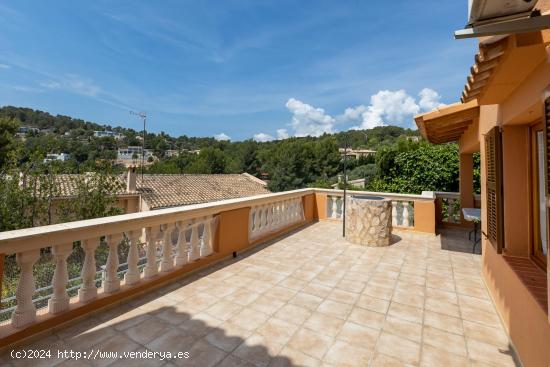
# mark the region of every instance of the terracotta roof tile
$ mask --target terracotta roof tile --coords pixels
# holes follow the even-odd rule
[[[187,205],[244,197],[271,193],[258,179],[252,179],[243,174],[160,174],[144,175],[144,180],[138,173],[137,178],[137,190],[146,202],[150,209],[155,209],[174,206]]]

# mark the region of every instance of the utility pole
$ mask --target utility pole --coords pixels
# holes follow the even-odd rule
[[[344,162],[343,166],[344,184],[343,205],[343,213],[342,217],[343,223],[343,237],[345,237],[346,233],[345,223],[346,221],[346,206],[347,184],[347,154],[349,142],[348,139],[348,135],[346,131],[344,134]]]
[[[142,142],[142,163],[141,168],[142,184],[143,186],[144,180],[144,173],[145,153],[145,147],[146,127],[146,122],[147,116],[146,112],[140,112],[130,111],[130,114],[133,115],[137,116],[142,119],[143,123]]]

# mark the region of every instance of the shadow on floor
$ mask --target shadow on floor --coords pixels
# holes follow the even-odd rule
[[[438,229],[438,235],[440,239],[442,249],[452,251],[458,252],[469,253],[481,254],[481,241],[475,247],[475,252],[473,242],[469,240],[469,229],[459,228],[446,228],[444,229]],[[482,233],[478,233],[478,239],[481,234]],[[472,236],[473,239],[473,233]]]

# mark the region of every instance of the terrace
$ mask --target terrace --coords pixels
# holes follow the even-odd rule
[[[421,195],[378,194],[392,199],[393,245],[377,249],[350,244],[341,236],[342,192],[338,190],[305,189],[260,196],[0,233],[0,249],[5,255],[4,274],[18,279],[12,295],[3,291],[2,309],[5,321],[0,327],[0,342],[4,350],[1,365],[95,365],[124,364],[210,366],[346,366],[475,365],[512,366],[517,364],[514,353],[481,276],[481,258],[472,252],[459,213],[460,204],[457,194],[425,192]],[[101,358],[79,362],[57,354],[57,350],[116,352],[144,351],[189,352],[189,358],[136,360]],[[52,360],[11,359],[9,352],[14,348],[52,350]],[[48,263],[53,271],[40,274],[36,269]],[[3,279],[4,288],[14,279]]]

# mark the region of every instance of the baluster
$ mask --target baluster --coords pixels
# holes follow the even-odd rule
[[[257,206],[255,216],[255,231],[257,235],[260,235],[263,229],[262,209],[262,207],[261,206]]]
[[[410,226],[409,213],[409,202],[405,201],[403,203],[402,201],[403,207],[403,223],[402,223],[404,227],[408,227]]]
[[[205,257],[210,255],[213,253],[212,238],[212,226],[213,218],[205,218],[204,225],[203,235],[203,239],[200,254],[201,257]]]
[[[395,201],[393,201],[391,202],[392,206],[392,226],[396,226],[398,225],[397,218],[397,202]]]
[[[200,246],[199,229],[199,225],[196,220],[195,220],[191,228],[192,232],[191,233],[191,237],[189,251],[189,259],[188,257],[189,262],[192,262],[198,259],[200,255]]]
[[[85,252],[85,258],[81,274],[82,280],[82,287],[78,291],[79,302],[85,303],[97,297],[97,288],[95,283],[96,273],[96,269],[95,252],[100,243],[100,238],[95,238],[91,239],[83,240],[83,248]]]
[[[336,219],[338,218],[337,198],[336,196],[331,196],[331,218]]]
[[[72,243],[60,245],[54,245],[52,248],[52,254],[55,264],[54,274],[52,280],[52,287],[53,289],[52,296],[48,301],[48,311],[52,314],[57,314],[67,309],[68,309],[70,299],[66,289],[69,280],[67,266],[67,259],[72,251]]]
[[[285,224],[288,224],[291,220],[291,202],[290,200],[286,200],[285,203]]]
[[[147,226],[146,231],[146,239],[147,243],[146,252],[146,265],[144,269],[144,279],[149,279],[154,277],[158,274],[158,269],[156,261],[156,243],[158,234],[157,230]]]
[[[447,206],[448,222],[453,223],[455,222],[454,214],[455,212],[454,204],[455,200],[450,198],[448,198],[447,201]]]
[[[118,269],[119,265],[118,250],[118,246],[122,239],[122,235],[119,234],[107,236],[107,243],[109,248],[109,252],[106,264],[105,273],[105,277],[103,281],[103,285],[105,293],[112,293],[118,291],[120,287],[120,281],[117,274]]]
[[[254,232],[254,211],[255,211],[254,207],[252,207],[249,212],[248,227],[249,238],[250,237],[252,237]]]
[[[127,261],[128,269],[124,276],[124,280],[126,285],[132,285],[137,283],[140,279],[140,273],[138,267],[139,256],[138,245],[140,241],[140,230],[135,230],[128,233],[129,251],[127,257]]]
[[[267,205],[264,205],[262,211],[263,214],[262,215],[263,220],[262,221],[262,228],[263,228],[262,232],[266,232],[269,230],[268,221],[268,210]]]
[[[160,272],[168,272],[172,270],[174,265],[172,254],[173,247],[172,246],[172,232],[174,228],[174,224],[166,224],[162,226],[163,239],[162,252],[162,257],[160,265]]]
[[[298,213],[297,218],[298,216],[298,221],[301,221],[305,220],[304,214],[303,207],[302,199],[300,197],[297,202],[297,209]]]
[[[273,220],[272,205],[268,205],[267,208],[266,221],[267,219],[267,231],[272,231],[273,229]]]
[[[33,267],[40,255],[40,249],[22,252],[16,254],[16,261],[21,270],[16,292],[16,308],[12,315],[12,326],[16,328],[21,328],[36,321],[36,309],[32,300],[35,290],[35,283],[33,273]]]
[[[177,267],[183,266],[188,263],[188,252],[189,250],[186,235],[188,229],[189,223],[180,221],[177,225],[179,234],[177,244],[177,253],[175,261]]]

